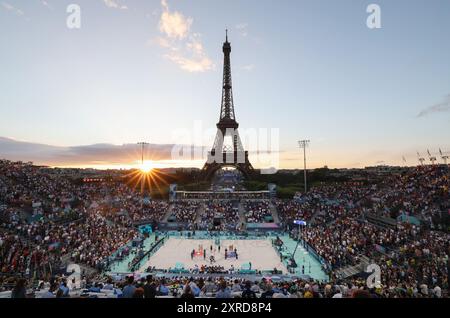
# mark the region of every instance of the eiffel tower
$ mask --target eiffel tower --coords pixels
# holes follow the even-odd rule
[[[241,171],[246,178],[250,177],[254,170],[248,158],[248,152],[244,150],[238,131],[239,125],[236,120],[234,108],[232,88],[231,65],[230,57],[231,49],[231,45],[228,41],[228,29],[226,35],[226,40],[223,46],[224,59],[223,80],[222,100],[221,104],[220,119],[216,126],[218,130],[212,150],[208,154],[207,161],[202,170],[202,175],[205,180],[210,180],[216,171],[224,167],[233,167]],[[226,143],[227,139],[231,142]]]

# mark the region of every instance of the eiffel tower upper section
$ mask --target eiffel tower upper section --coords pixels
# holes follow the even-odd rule
[[[216,127],[222,130],[228,128],[238,129],[239,125],[236,121],[235,113],[234,109],[233,92],[232,86],[231,63],[230,55],[231,53],[231,45],[228,40],[228,33],[227,33],[225,42],[223,45],[224,60],[223,71],[222,101],[221,106],[220,120]]]

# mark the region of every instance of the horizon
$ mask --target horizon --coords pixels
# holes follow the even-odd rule
[[[118,170],[119,171],[142,170],[142,165],[138,160],[134,164],[120,165],[73,165],[65,166],[38,164],[32,161],[17,160],[13,160],[2,158],[0,158],[0,161],[5,160],[14,163],[30,164],[35,167],[38,167],[54,169],[66,169],[87,170],[110,171]],[[363,170],[371,168],[380,168],[380,167],[409,169],[426,166],[440,166],[446,164],[439,162],[435,164],[428,164],[426,163],[422,165],[414,164],[416,165],[399,165],[379,164],[361,167],[348,167],[334,168],[326,166],[318,167],[307,167],[306,170],[311,171],[320,169],[339,170]],[[191,169],[201,170],[204,163],[203,161],[196,166],[188,166],[184,165],[180,166],[170,166],[170,163],[160,164],[157,162],[145,160],[144,165],[151,166],[150,171],[158,171],[184,169],[188,170]],[[277,169],[275,173],[286,171],[297,171],[301,172],[305,169],[301,167],[297,167],[295,168],[283,168]]]
[[[450,3],[440,0],[427,5],[421,1],[376,1],[381,9],[381,29],[369,29],[366,23],[370,1],[329,3],[325,1],[294,1],[281,6],[271,1],[219,2],[161,0],[142,3],[130,0],[104,1],[77,1],[82,12],[80,29],[69,29],[66,24],[68,1],[13,1],[0,1],[1,85],[5,90],[0,96],[0,158],[29,161],[48,166],[137,167],[141,157],[138,141],[150,142],[144,158],[156,167],[201,167],[205,161],[204,152],[212,148],[220,107],[223,55],[221,50],[227,28],[232,49],[231,62],[235,108],[241,136],[256,130],[278,131],[278,149],[267,149],[260,143],[248,146],[250,160],[256,168],[301,169],[303,156],[297,144],[298,139],[311,139],[307,152],[308,168],[362,168],[368,166],[414,166],[418,161],[417,151],[424,158],[450,154],[450,60],[450,44],[444,40],[450,25],[445,13],[450,11]],[[190,144],[204,154],[187,160],[173,158],[173,147]],[[275,164],[259,157],[261,152],[271,151]]]
[[[25,160],[13,157],[7,158],[0,157],[0,160],[9,160],[15,162],[31,162],[36,166],[43,166],[52,168],[71,169],[84,169],[107,170],[125,170],[140,169],[142,165],[141,160],[137,158],[141,155],[138,152],[139,148],[137,144],[132,143],[128,144],[118,145],[104,144],[88,145],[83,147],[93,147],[97,146],[132,147],[136,152],[130,157],[135,159],[121,163],[107,164],[98,162],[94,164],[56,164],[46,163],[41,161]],[[201,169],[204,164],[204,159],[175,162],[175,160],[153,160],[147,158],[152,158],[153,151],[146,149],[144,156],[144,164],[151,165],[152,169],[176,169],[180,168],[191,169]],[[415,167],[421,164],[416,156],[417,161],[410,164],[404,161],[399,164],[393,164],[385,162],[376,162],[362,166],[351,166],[331,167],[327,165],[319,166],[308,166],[306,170],[320,169],[326,167],[329,169],[363,169],[371,167],[404,167],[408,168]],[[298,161],[298,165],[294,167],[279,168],[276,170],[303,170],[302,163],[303,157],[299,152]],[[34,146],[40,144],[35,144],[22,141],[18,141],[0,137],[0,146],[6,140],[10,140],[16,142],[30,144]],[[433,164],[429,159],[425,159],[425,165],[429,165]],[[443,164],[440,157],[437,157],[437,165]],[[150,148],[153,146],[157,147],[162,145],[149,144]],[[50,145],[40,145],[42,146],[51,147]],[[206,146],[201,148],[209,149]],[[168,145],[171,149],[173,145]]]

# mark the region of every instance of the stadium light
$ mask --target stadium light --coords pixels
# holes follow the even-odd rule
[[[434,156],[433,155],[432,156],[430,152],[427,148],[427,152],[429,156],[429,160],[433,163],[431,164],[434,165],[436,160],[438,159]]]
[[[308,146],[310,142],[310,140],[300,140],[298,142],[300,149],[303,149],[304,155],[304,191],[306,194],[307,190],[307,181],[306,164],[306,149]]]
[[[139,142],[136,144],[141,145],[141,162],[143,166],[144,163],[144,150],[146,145],[149,145],[149,143],[145,142]]]
[[[439,147],[439,152],[441,156],[441,158],[444,162],[445,165],[447,165],[447,161],[449,158],[449,156],[448,155],[444,155],[441,149]]]
[[[143,173],[144,163],[144,154],[145,146],[150,144],[146,142],[138,142],[137,144],[141,146],[141,173]],[[141,191],[143,196],[144,196],[145,188],[145,179],[142,175],[141,178]],[[143,206],[143,201],[142,204]]]
[[[418,165],[423,165],[424,164],[425,158],[421,157],[422,156],[418,153],[420,152],[417,152],[418,160],[420,164]]]

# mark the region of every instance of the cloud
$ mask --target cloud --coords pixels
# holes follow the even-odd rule
[[[193,22],[193,18],[184,16],[181,12],[171,11],[166,0],[162,0],[161,3],[163,9],[158,26],[161,36],[157,37],[153,42],[166,50],[166,52],[163,56],[167,59],[178,65],[181,69],[190,72],[203,72],[214,69],[214,63],[207,55],[201,40],[201,33],[192,33],[191,29]]]
[[[102,0],[107,7],[111,8],[124,10],[128,9],[128,7],[124,5],[119,4],[119,2],[115,0]]]
[[[203,72],[212,69],[213,65],[211,61],[206,57],[204,57],[200,59],[196,58],[197,59],[192,59],[176,53],[170,53],[165,55],[166,58],[179,65],[181,69],[182,69],[189,72]]]
[[[24,12],[20,9],[17,8],[10,4],[6,2],[1,2],[2,7],[8,11],[14,12],[15,14],[19,16],[23,16],[24,14]]]
[[[235,26],[235,27],[239,32],[241,36],[246,37],[248,36],[248,23],[241,23]]]
[[[421,111],[417,116],[418,117],[422,117],[426,116],[430,114],[441,112],[446,112],[450,111],[450,94],[444,98],[444,101],[428,107]]]
[[[32,161],[39,165],[60,166],[95,166],[100,163],[114,165],[129,165],[135,163],[141,157],[141,151],[139,146],[135,144],[111,145],[113,144],[99,144],[69,147],[62,147],[42,144],[15,140],[15,139],[0,137],[0,159],[6,159],[16,161]],[[172,161],[172,150],[175,145],[171,144],[149,144],[146,150],[147,152],[146,157],[153,161]]]
[[[162,3],[164,9],[159,23],[159,30],[169,38],[173,38],[184,39],[188,34],[190,30],[193,20],[192,18],[187,18],[182,14],[178,12],[170,12],[167,2],[163,0]]]

